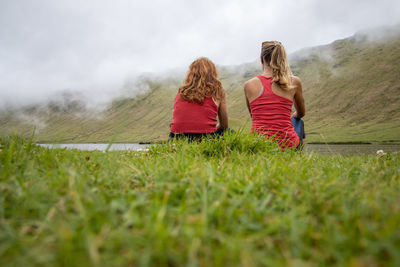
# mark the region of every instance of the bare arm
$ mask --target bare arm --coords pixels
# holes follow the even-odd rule
[[[250,113],[250,117],[252,117],[250,105],[247,97],[246,96],[245,94],[246,103],[249,113]]]
[[[244,87],[244,91],[246,102],[247,107],[251,116],[250,102],[251,102],[257,98],[259,96],[262,85],[260,80],[257,78],[253,78],[245,83]]]
[[[222,129],[223,130],[228,129],[229,125],[228,124],[228,117],[226,99],[226,97],[225,94],[219,105],[218,112],[218,116],[219,122],[218,129]]]
[[[297,77],[293,77],[293,83],[295,87],[296,85],[296,91],[294,97],[294,105],[296,110],[292,117],[297,118],[301,118],[305,116],[305,106],[304,99],[302,91],[302,85],[301,80]]]

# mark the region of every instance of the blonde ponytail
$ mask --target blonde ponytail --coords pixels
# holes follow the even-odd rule
[[[283,89],[287,90],[292,88],[291,79],[292,73],[288,62],[286,53],[285,49],[281,43],[277,41],[271,41],[267,42],[263,42],[262,47],[261,56],[264,62],[267,66],[271,67],[273,77],[272,81],[276,83]]]

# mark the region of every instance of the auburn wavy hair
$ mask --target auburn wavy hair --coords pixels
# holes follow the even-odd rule
[[[284,46],[280,42],[276,41],[267,41],[262,43],[261,56],[263,58],[264,64],[272,68],[273,76],[272,81],[278,84],[283,89],[288,89],[292,88],[291,82],[291,78],[292,74],[287,58],[286,52]]]
[[[209,59],[205,57],[201,57],[192,62],[189,68],[188,73],[185,79],[184,83],[179,89],[179,93],[181,98],[188,101],[192,102],[203,103],[205,97],[211,97],[217,101],[221,101],[224,96],[224,90],[221,83],[218,79],[218,76],[216,68],[213,62]]]

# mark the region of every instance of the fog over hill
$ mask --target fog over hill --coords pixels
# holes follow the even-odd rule
[[[398,82],[400,75],[400,26],[392,26],[359,32],[348,38],[335,41],[328,45],[306,48],[290,54],[290,60],[293,72],[302,79],[307,111],[305,119],[309,141],[320,142],[348,142],[352,141],[375,142],[400,142],[400,109],[400,86]],[[171,120],[173,99],[184,77],[186,69],[178,69],[169,73],[159,75],[145,74],[137,78],[127,79],[121,89],[114,96],[113,101],[89,106],[91,94],[66,91],[55,95],[43,103],[1,111],[0,117],[0,134],[7,134],[15,131],[28,137],[35,130],[35,140],[51,142],[107,142],[114,136],[116,140],[122,142],[162,140],[166,138]],[[243,83],[248,79],[260,73],[261,67],[257,60],[246,64],[227,66],[218,66],[220,78],[227,93],[230,124],[234,129],[249,126],[249,116],[245,105],[243,93]]]
[[[400,23],[400,2],[396,0],[381,0],[378,5],[375,0],[340,0],[332,1],[310,0],[285,0],[275,1],[253,0],[244,1],[236,0],[203,1],[185,0],[154,0],[150,1],[102,0],[93,1],[81,0],[58,1],[48,0],[19,0],[15,1],[0,1],[0,32],[0,107],[33,104],[45,101],[64,91],[79,92],[90,106],[102,105],[108,99],[118,97],[126,93],[120,89],[143,73],[163,73],[172,69],[186,68],[196,57],[207,56],[219,65],[229,66],[257,60],[260,42],[267,40],[280,40],[290,53],[302,48],[324,44],[351,35],[362,28],[371,28],[381,25],[394,25]]]

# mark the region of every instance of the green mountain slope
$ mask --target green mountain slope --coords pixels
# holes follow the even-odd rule
[[[307,112],[305,119],[308,142],[400,142],[400,84],[398,80],[400,76],[400,27],[389,28],[373,42],[369,33],[359,33],[352,37],[334,42],[328,45],[305,49],[290,55],[291,66],[295,75],[302,79]],[[172,108],[175,95],[183,77],[177,78],[148,80],[149,90],[137,97],[115,100],[108,109],[94,115],[82,108],[79,102],[70,101],[66,107],[60,109],[55,105],[46,108],[32,107],[23,109],[24,118],[15,115],[21,111],[3,112],[0,116],[0,134],[8,134],[15,131],[24,136],[31,135],[35,127],[35,140],[45,142],[107,142],[111,140],[118,142],[156,141],[167,138],[172,117]],[[261,72],[259,62],[219,68],[220,78],[227,93],[230,126],[235,129],[242,127],[249,128],[250,121],[243,94],[243,83]]]
[[[295,61],[294,71],[304,80],[304,89],[308,112],[306,120],[312,132],[319,133],[312,140],[321,140],[324,136],[331,141],[371,141],[375,142],[388,141],[400,141],[400,84],[398,80],[400,76],[400,34],[395,38],[388,39],[377,42],[365,42],[362,37],[357,35],[352,38],[337,41],[328,46],[323,46],[312,50],[308,58]]]

